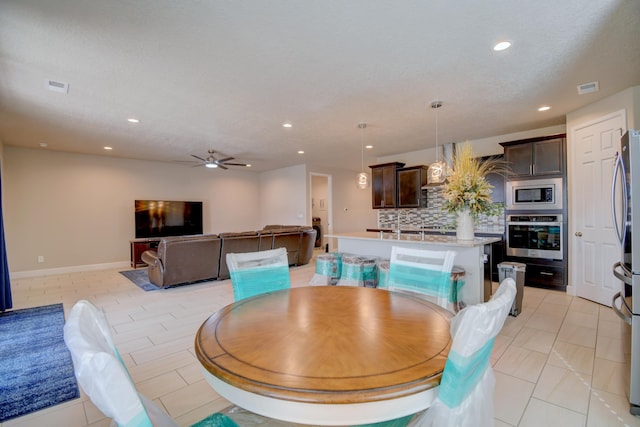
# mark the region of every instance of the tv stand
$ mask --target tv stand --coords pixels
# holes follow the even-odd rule
[[[139,266],[146,266],[146,264],[142,261],[141,257],[142,253],[148,250],[157,248],[158,245],[161,239],[159,238],[141,238],[139,239],[135,239],[130,241],[130,249],[131,267],[136,268]]]

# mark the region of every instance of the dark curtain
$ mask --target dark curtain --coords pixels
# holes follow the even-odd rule
[[[1,173],[0,175],[0,311],[4,311],[8,309],[12,308],[12,299],[10,281],[6,250],[3,215],[2,208],[2,190]]]

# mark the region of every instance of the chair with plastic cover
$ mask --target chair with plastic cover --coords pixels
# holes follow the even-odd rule
[[[455,295],[452,291],[451,272],[456,253],[452,251],[440,251],[416,249],[393,246],[390,259],[388,279],[388,289],[392,291],[408,291],[421,294],[442,307],[451,311],[455,311],[454,303]]]
[[[111,426],[128,427],[177,427],[178,425],[171,417],[147,398],[138,393],[126,367],[112,339],[108,323],[102,311],[89,302],[82,299],[73,306],[64,327],[64,340],[71,353],[77,380],[94,405],[108,417],[113,418]],[[215,413],[193,425],[193,427],[237,427],[236,423],[224,414]]]
[[[230,274],[234,295],[236,301],[260,294],[290,288],[290,282],[289,265],[286,248],[279,248],[265,251],[242,253],[230,253],[226,255],[226,259]]]
[[[422,427],[488,427],[494,425],[493,400],[495,385],[495,375],[489,362],[495,338],[499,333],[512,306],[517,291],[514,279],[505,278],[490,301],[486,303],[467,306],[451,319],[452,344],[441,380],[438,395],[430,408],[410,425]]]

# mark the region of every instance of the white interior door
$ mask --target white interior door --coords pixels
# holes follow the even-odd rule
[[[570,181],[570,220],[569,224],[570,282],[575,288],[576,295],[610,307],[613,294],[619,290],[619,283],[612,274],[612,266],[620,258],[620,250],[613,226],[611,210],[611,188],[615,155],[619,149],[625,115],[624,110],[573,129],[573,171]]]

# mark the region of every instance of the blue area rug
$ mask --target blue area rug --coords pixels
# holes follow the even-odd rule
[[[62,303],[46,306],[5,312],[0,314],[0,422],[20,416],[79,397],[80,395],[73,368],[72,359],[63,339],[64,313]]]
[[[128,270],[119,272],[137,286],[145,291],[150,291],[162,289],[149,281],[147,270],[145,267],[144,269]]]

